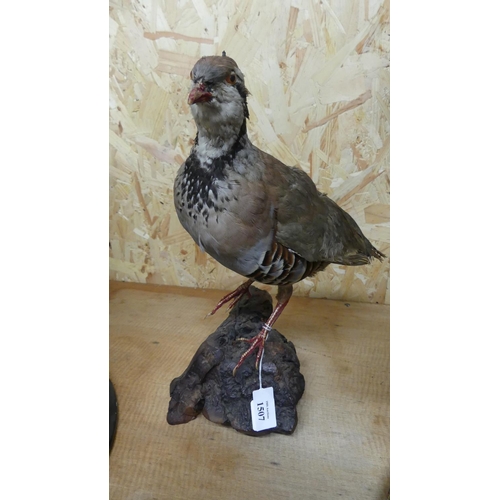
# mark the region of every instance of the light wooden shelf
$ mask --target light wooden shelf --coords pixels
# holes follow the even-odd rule
[[[226,317],[222,310],[212,317],[203,318],[225,293],[220,291],[110,282],[110,377],[117,392],[119,407],[119,423],[114,447],[110,455],[110,499],[171,500],[191,498],[214,499],[321,499],[386,500],[389,486],[389,306],[293,297],[275,327],[295,344],[306,384],[305,393],[298,405],[298,427],[292,436],[273,434],[255,438],[238,433],[232,429],[211,423],[202,416],[187,424],[172,427],[166,423],[170,381],[182,373],[198,347]]]

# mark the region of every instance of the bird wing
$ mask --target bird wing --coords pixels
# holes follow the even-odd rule
[[[264,179],[266,187],[271,196],[277,215],[276,240],[311,262],[330,262],[351,265],[361,265],[370,262],[372,257],[381,258],[382,254],[372,246],[352,217],[327,196],[319,192],[310,177],[299,168],[289,167],[265,152],[261,152],[261,158],[264,165]]]

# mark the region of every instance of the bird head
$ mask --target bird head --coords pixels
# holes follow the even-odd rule
[[[223,56],[206,56],[197,61],[190,74],[192,85],[188,98],[188,103],[198,128],[202,128],[211,135],[219,135],[231,133],[233,129],[238,132],[248,117],[247,97],[249,93],[245,86],[244,76],[233,59],[224,54]]]

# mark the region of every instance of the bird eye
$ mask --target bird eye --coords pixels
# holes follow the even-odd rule
[[[234,85],[236,82],[236,77],[234,73],[232,73],[226,77],[225,81],[231,85]]]

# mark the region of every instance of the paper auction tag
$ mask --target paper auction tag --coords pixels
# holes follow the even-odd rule
[[[260,431],[273,428],[277,426],[275,404],[273,387],[266,387],[268,388],[263,388],[253,391],[253,399],[251,403],[252,426],[254,431]]]

